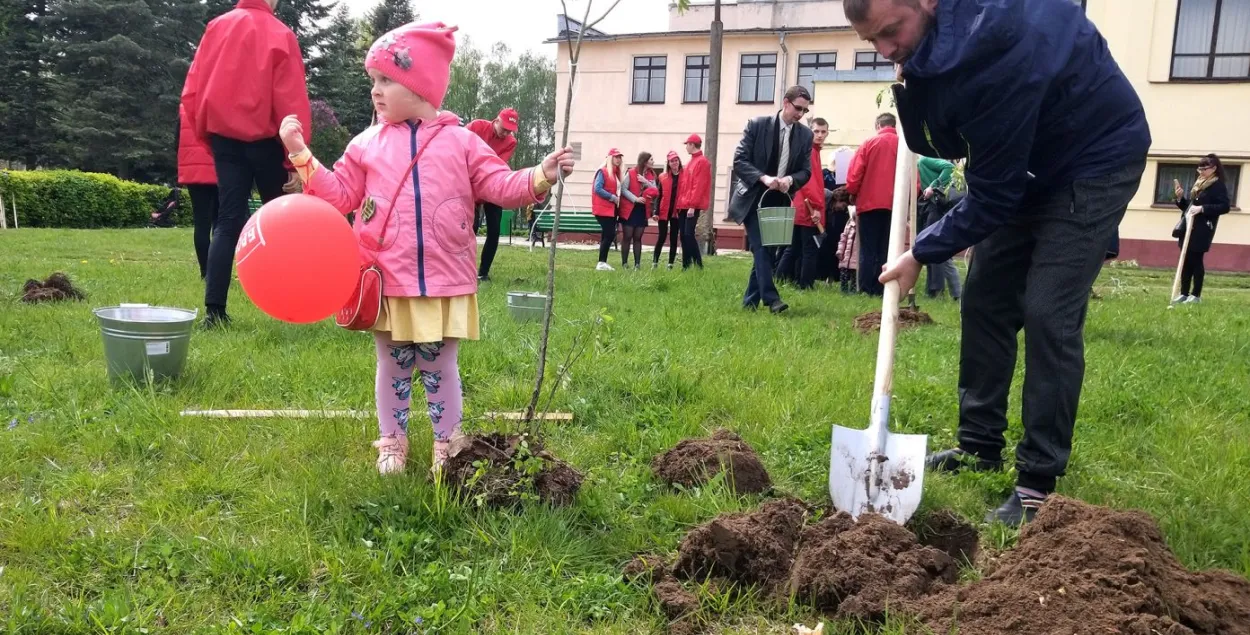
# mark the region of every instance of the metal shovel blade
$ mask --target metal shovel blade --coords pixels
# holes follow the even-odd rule
[[[814,234],[813,239],[818,249],[823,247],[823,243],[827,236],[824,232],[819,234],[815,235]]]
[[[878,513],[900,524],[905,523],[916,511],[921,501],[923,489],[924,461],[927,445],[927,435],[884,433],[884,440],[877,440],[874,429],[857,430],[835,425],[833,429],[829,484],[832,500],[836,509],[848,512],[855,518],[866,512]]]

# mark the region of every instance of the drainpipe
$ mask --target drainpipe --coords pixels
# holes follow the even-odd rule
[[[786,35],[784,24],[779,36],[779,43],[782,53],[780,71],[778,75],[779,82],[777,87],[778,91],[778,103],[780,104],[788,87],[787,85],[788,69],[788,48],[785,42]]]

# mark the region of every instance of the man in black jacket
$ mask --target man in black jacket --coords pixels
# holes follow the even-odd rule
[[[785,93],[781,110],[775,115],[762,116],[749,120],[734,155],[733,169],[736,179],[731,196],[728,215],[734,221],[745,226],[754,264],[743,300],[744,308],[755,310],[762,301],[775,315],[789,308],[781,299],[773,281],[771,254],[762,244],[758,212],[763,195],[770,191],[784,193],[797,192],[811,177],[811,150],[814,138],[811,130],[800,122],[812,103],[810,92],[802,86],[793,86]],[[788,201],[787,197],[778,194],[767,198]],[[771,206],[786,204],[772,201]]]
[[[1083,330],[1091,289],[1113,236],[1141,180],[1151,140],[1142,102],[1110,53],[1105,40],[1076,3],[1056,0],[844,0],[843,8],[854,29],[883,56],[900,65],[902,83],[892,88],[907,145],[921,155],[948,159],[966,158],[967,196],[917,237],[913,248],[887,264],[881,282],[897,281],[904,292],[915,284],[921,265],[941,262],[975,245],[962,302],[958,446],[931,455],[927,466],[938,471],[1003,469],[1008,398],[1016,365],[1019,332],[1024,329],[1025,369],[1021,404],[1024,434],[1016,449],[1016,489],[986,520],[1017,524],[1031,519],[1067,469],[1085,368]]]

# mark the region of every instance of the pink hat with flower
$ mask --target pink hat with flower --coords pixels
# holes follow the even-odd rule
[[[366,68],[375,70],[412,91],[435,107],[440,108],[448,87],[451,63],[455,53],[455,43],[454,34],[458,27],[449,27],[440,22],[422,24],[410,23],[386,33],[371,46],[365,61]]]

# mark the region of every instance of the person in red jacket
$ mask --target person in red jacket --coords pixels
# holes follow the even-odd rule
[[[248,202],[254,185],[265,203],[280,196],[288,179],[285,152],[277,136],[283,116],[293,111],[302,124],[306,142],[311,141],[311,114],[302,55],[294,33],[273,14],[277,0],[240,0],[234,9],[210,21],[189,69],[181,97],[181,108],[195,137],[211,149],[219,188],[218,217],[208,252],[205,299],[207,328],[228,325],[227,298],[232,275],[235,245],[249,214]]]
[[[621,244],[622,268],[627,268],[629,252],[632,246],[634,257],[634,270],[640,269],[642,237],[647,227],[654,208],[654,202],[658,195],[657,183],[651,153],[643,151],[639,154],[636,164],[626,172],[625,181],[621,194],[627,201],[619,207],[623,237]]]
[[[854,155],[848,175],[846,187],[848,192],[855,197],[859,242],[859,288],[861,292],[877,296],[883,295],[884,289],[878,278],[887,259],[895,174],[899,140],[896,128],[896,119],[893,114],[883,113],[877,117],[875,125],[876,134],[861,145]]]
[[[695,233],[700,214],[709,209],[711,192],[711,164],[701,151],[702,139],[698,134],[691,134],[686,141],[686,149],[691,158],[680,181],[678,189],[678,206],[680,217],[682,244],[683,270],[689,268],[692,263],[697,264],[699,268],[704,268]]]
[[[669,244],[669,257],[668,268],[672,269],[675,259],[680,232],[680,224],[678,214],[677,199],[681,181],[682,163],[678,154],[674,150],[667,153],[667,164],[657,183],[658,202],[656,215],[659,231],[653,259],[653,269],[658,267],[660,257],[667,237]]]
[[[218,196],[217,179],[213,156],[206,145],[195,135],[183,109],[179,108],[179,124],[176,130],[175,145],[177,149],[177,161],[178,183],[186,187],[191,199],[194,229],[193,240],[202,280],[206,278],[211,236],[218,214]]]
[[[471,121],[466,128],[483,139],[499,158],[508,164],[515,151],[517,144],[515,133],[519,126],[519,114],[513,108],[504,108],[493,121],[481,119]],[[489,281],[489,273],[497,251],[501,230],[502,208],[492,203],[479,201],[481,216],[485,217],[487,236],[482,252],[478,275],[479,281]],[[475,234],[479,225],[475,223]]]
[[[783,256],[778,266],[778,275],[794,278],[799,289],[811,289],[814,285],[820,265],[820,249],[815,242],[815,237],[820,233],[816,226],[826,227],[824,183],[822,179],[811,178],[794,194],[793,201],[795,211],[792,243]],[[811,125],[814,140],[811,155],[811,163],[814,173],[821,164],[821,147],[829,132],[828,122],[822,118],[814,118]]]

